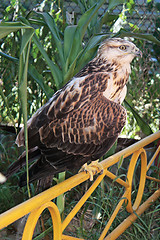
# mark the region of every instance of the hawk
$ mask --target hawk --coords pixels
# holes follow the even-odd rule
[[[34,162],[29,169],[29,181],[32,182],[38,179],[42,179],[48,176],[65,171],[79,168],[84,164],[99,159],[109,150],[116,140],[124,127],[126,119],[126,111],[121,105],[125,97],[127,89],[126,85],[131,71],[130,64],[134,57],[142,55],[141,51],[131,42],[120,38],[111,38],[104,41],[99,47],[96,57],[92,60],[62,88],[54,94],[52,98],[33,115],[27,122],[28,134],[28,149],[29,163]],[[14,164],[10,166],[8,170],[8,176],[19,170],[25,163],[25,151]],[[17,137],[16,142],[18,146],[25,146],[24,128],[22,128]],[[22,174],[19,185],[24,186],[26,183],[26,174]]]

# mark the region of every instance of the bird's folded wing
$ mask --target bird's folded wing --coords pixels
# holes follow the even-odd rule
[[[90,154],[90,149],[94,155],[100,145],[101,147],[105,141],[110,139],[117,138],[123,127],[125,123],[126,118],[126,114],[125,110],[122,106],[107,99],[101,94],[96,98],[92,101],[88,102],[88,104],[84,105],[77,111],[73,111],[68,114],[64,117],[59,119],[54,120],[40,128],[39,133],[41,142],[50,149],[55,147],[65,152],[75,154],[85,155]]]
[[[29,119],[27,124],[28,132],[28,137],[31,142],[29,142],[29,147],[35,147],[38,140],[39,133],[39,129],[45,125],[49,124],[49,122],[53,120],[62,118],[62,119],[72,111],[81,108],[85,104],[93,99],[97,96],[98,92],[101,92],[105,90],[107,86],[108,80],[111,76],[109,74],[101,73],[91,74],[85,76],[79,77],[75,77],[69,82],[61,89],[54,94],[52,98],[33,115],[31,119]],[[16,142],[18,146],[25,145],[24,133],[24,129],[23,127],[17,137]]]

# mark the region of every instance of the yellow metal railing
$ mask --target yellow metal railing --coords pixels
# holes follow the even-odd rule
[[[82,172],[49,189],[45,191],[17,206],[7,211],[0,215],[0,230],[19,219],[27,214],[29,214],[24,230],[22,240],[28,240],[32,239],[34,230],[38,220],[40,216],[44,209],[48,209],[51,215],[53,226],[53,239],[55,240],[80,239],[73,237],[63,235],[63,232],[73,218],[100,183],[106,175],[107,176],[121,185],[125,187],[124,193],[116,207],[112,215],[104,229],[101,234],[99,240],[106,240],[110,239],[114,240],[120,235],[136,220],[137,216],[142,214],[150,205],[154,201],[160,196],[160,189],[156,191],[141,205],[140,205],[144,190],[146,178],[160,183],[160,180],[147,176],[147,172],[154,161],[160,150],[160,145],[157,149],[149,163],[147,165],[147,156],[144,147],[159,138],[160,138],[160,130],[142,140],[108,158],[101,162],[104,169],[103,173],[99,175],[88,190],[67,216],[64,221],[61,221],[60,213],[56,205],[51,201],[55,198],[89,179],[89,173]],[[130,155],[132,155],[128,170],[127,176],[125,181],[115,175],[108,170],[109,167],[120,161],[122,157],[125,158]],[[134,203],[132,207],[131,197],[132,187],[132,181],[136,163],[140,156],[141,162],[141,169],[139,185],[138,192]],[[129,217],[124,220],[114,231],[107,235],[107,233],[110,227],[121,207],[125,201],[127,205],[126,210],[131,213]]]

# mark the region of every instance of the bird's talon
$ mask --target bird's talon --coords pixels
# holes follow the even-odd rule
[[[88,166],[87,163],[84,164],[79,171],[80,172],[84,172],[89,173],[90,177],[90,181],[93,181],[93,175],[97,174],[99,169],[101,175],[103,172],[103,165],[102,167],[101,163],[98,162],[98,160],[94,161],[92,161]]]

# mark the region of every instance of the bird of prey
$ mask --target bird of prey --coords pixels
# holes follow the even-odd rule
[[[111,147],[114,143],[123,129],[126,119],[126,110],[121,106],[126,94],[126,85],[131,71],[130,64],[135,56],[141,56],[141,52],[132,42],[119,38],[105,39],[99,47],[96,57],[92,60],[63,87],[53,95],[53,97],[32,116],[28,121],[27,125],[28,131],[29,163],[34,161],[29,170],[29,181],[31,182],[38,179],[42,179],[46,177],[60,172],[79,168],[84,164],[98,159],[104,155]],[[14,164],[9,167],[8,172],[8,176],[19,170],[25,163],[25,151]],[[25,146],[24,129],[23,127],[17,137],[16,142],[18,146]],[[26,184],[26,174],[21,176],[20,185],[23,186]]]

